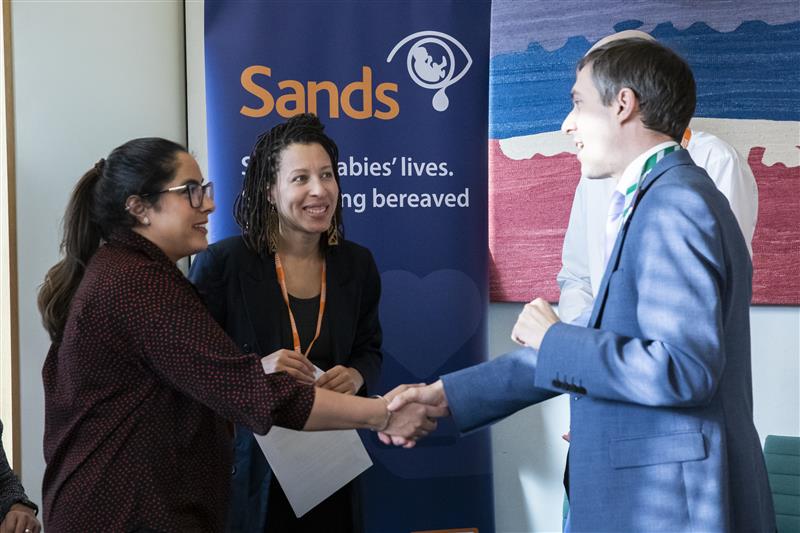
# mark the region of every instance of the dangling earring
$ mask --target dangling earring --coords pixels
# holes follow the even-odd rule
[[[267,220],[267,236],[268,246],[271,253],[276,253],[278,245],[278,237],[279,221],[277,211],[274,204],[270,202],[269,206]]]
[[[331,220],[331,224],[327,231],[327,242],[329,246],[335,246],[339,244],[339,233],[336,214],[335,213]]]

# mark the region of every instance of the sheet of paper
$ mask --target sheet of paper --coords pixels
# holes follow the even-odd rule
[[[257,441],[262,450],[296,515],[300,517],[371,466],[372,462],[356,430],[304,432],[273,426],[266,436],[255,435]],[[317,369],[317,377],[321,374],[321,370]]]

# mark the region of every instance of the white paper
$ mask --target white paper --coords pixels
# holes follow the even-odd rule
[[[296,515],[300,517],[352,480],[373,464],[356,430],[348,430],[304,432],[273,426],[265,436],[255,435],[257,441],[262,450]],[[317,368],[317,377],[323,373]]]

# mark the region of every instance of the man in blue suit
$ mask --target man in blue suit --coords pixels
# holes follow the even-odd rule
[[[752,268],[748,249],[726,199],[678,143],[695,110],[695,85],[689,65],[668,49],[652,41],[626,38],[597,48],[580,60],[572,93],[573,107],[561,129],[575,139],[583,176],[616,180],[617,186],[606,226],[608,264],[587,328],[561,323],[547,302],[537,299],[523,309],[511,337],[528,347],[446,376],[430,386],[410,389],[393,401],[390,410],[412,400],[448,407],[460,432],[468,432],[492,423],[520,409],[562,393],[571,394],[571,440],[568,475],[572,531],[748,531],[775,531],[774,513],[759,439],[753,423],[749,322]],[[395,443],[410,446],[414,443],[395,439]]]

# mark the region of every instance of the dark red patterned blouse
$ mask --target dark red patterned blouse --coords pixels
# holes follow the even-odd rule
[[[256,354],[243,355],[208,313],[192,285],[154,244],[130,230],[116,233],[93,257],[72,303],[62,342],[51,347],[44,365],[45,413],[44,453],[47,464],[43,485],[43,518],[48,533],[80,531],[105,532],[143,529],[161,531],[222,531],[227,503],[231,463],[231,437],[226,420],[246,425],[263,434],[274,424],[301,429],[310,413],[315,391],[284,373],[265,375]]]

